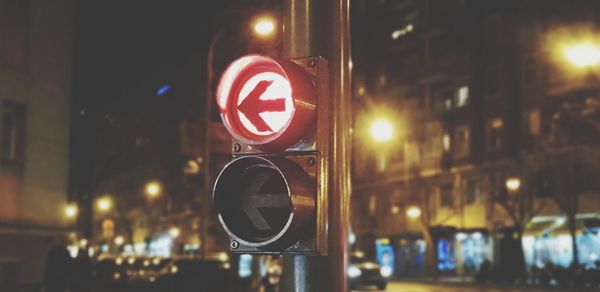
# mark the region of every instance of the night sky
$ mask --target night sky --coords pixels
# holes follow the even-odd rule
[[[277,8],[279,0],[233,0],[165,1],[119,0],[97,1],[74,1],[75,5],[73,32],[74,42],[72,95],[71,152],[71,193],[86,192],[85,187],[90,185],[95,161],[102,160],[102,147],[97,134],[110,123],[110,118],[116,116],[125,117],[138,111],[139,107],[157,100],[156,91],[166,84],[171,85],[170,96],[165,96],[167,104],[180,103],[179,107],[192,109],[199,113],[204,111],[200,108],[204,103],[206,55],[209,44],[217,30],[224,26],[234,27],[230,22],[239,25],[244,17],[253,15],[256,11]],[[225,50],[231,40],[224,36],[219,48]],[[179,100],[183,97],[193,100],[191,106]],[[229,61],[222,57],[216,63]],[[196,119],[202,118],[196,114]]]
[[[216,16],[223,13],[232,1],[214,0],[202,1],[76,1],[74,33],[75,37],[74,78],[73,96],[75,105],[81,106],[89,113],[110,110],[104,108],[116,99],[126,102],[127,97],[121,96],[128,88],[146,80],[164,64],[181,62],[187,56],[193,53],[205,52],[213,30]],[[148,87],[153,89],[160,84],[147,84]]]

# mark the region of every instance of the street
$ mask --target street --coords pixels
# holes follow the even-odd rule
[[[548,291],[561,292],[588,291],[597,291],[597,289],[571,288],[570,289],[553,287],[512,287],[496,285],[476,285],[448,283],[433,283],[411,282],[399,282],[389,282],[386,291],[389,292],[481,292],[544,292]],[[367,287],[359,290],[354,290],[351,292],[357,292],[378,291],[374,288]],[[93,292],[114,292],[117,290],[95,290],[94,288]],[[120,290],[124,292],[129,290]]]
[[[530,292],[553,291],[559,292],[576,291],[593,291],[593,289],[574,288],[568,289],[541,287],[510,287],[494,285],[478,285],[448,284],[439,283],[439,284],[411,282],[410,283],[394,282],[389,282],[386,291],[391,292],[468,292],[482,291],[491,292],[512,292],[525,291]],[[377,291],[373,288],[368,289],[352,290],[356,292],[369,291]]]

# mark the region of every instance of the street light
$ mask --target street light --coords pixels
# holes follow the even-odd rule
[[[89,243],[87,239],[84,238],[80,240],[79,243],[80,247],[87,247],[88,243]]]
[[[579,68],[587,68],[599,65],[600,63],[600,48],[598,45],[588,41],[589,42],[584,42],[567,46],[564,49],[563,53],[565,58],[572,64]]]
[[[172,238],[177,238],[180,234],[180,229],[176,227],[173,227],[169,229],[169,234],[171,237]]]
[[[114,238],[114,242],[116,246],[120,246],[124,244],[125,242],[125,240],[123,236],[119,235]]]
[[[260,37],[269,37],[273,35],[274,35],[276,26],[276,21],[273,17],[269,16],[263,16],[256,19],[253,25],[253,29],[256,35]]]
[[[97,202],[97,206],[98,210],[102,212],[106,212],[110,211],[113,205],[112,197],[111,199],[109,196],[104,196],[106,197],[99,198]]]
[[[370,132],[371,135],[374,140],[378,142],[386,142],[392,139],[393,135],[393,128],[392,124],[389,120],[385,119],[378,119],[374,121],[373,121],[371,125]]]
[[[65,217],[71,219],[76,217],[78,213],[78,208],[76,204],[70,204],[65,207]]]
[[[521,181],[519,178],[513,177],[512,178],[508,178],[505,183],[507,189],[512,192],[518,191],[521,185]]]
[[[162,190],[162,186],[159,182],[155,181],[150,181],[152,182],[148,182],[145,186],[145,194],[151,199],[158,197],[161,194]]]
[[[421,212],[422,213],[420,208],[416,206],[411,206],[406,210],[406,214],[409,218],[414,220],[415,219],[419,218],[421,216]]]

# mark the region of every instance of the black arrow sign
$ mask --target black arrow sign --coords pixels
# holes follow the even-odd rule
[[[260,208],[289,208],[290,202],[287,193],[261,193],[261,189],[265,183],[269,180],[274,173],[269,171],[270,172],[260,172],[251,183],[244,193],[242,194],[241,203],[241,208],[247,215],[254,226],[257,230],[268,231],[273,229],[258,209]]]

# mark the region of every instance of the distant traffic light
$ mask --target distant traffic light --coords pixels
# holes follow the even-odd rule
[[[327,193],[329,142],[331,136],[329,122],[330,111],[327,100],[328,84],[327,64],[322,58],[316,57],[288,60],[279,60],[259,55],[247,55],[236,60],[225,70],[218,85],[216,97],[223,123],[233,137],[232,153],[234,158],[221,172],[214,186],[213,197],[220,222],[231,239],[230,249],[234,252],[248,253],[327,254]]]

